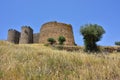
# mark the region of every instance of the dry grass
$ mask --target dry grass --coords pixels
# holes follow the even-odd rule
[[[17,45],[10,44],[3,41],[0,41],[0,80],[119,80],[120,78],[120,55],[119,53],[105,54],[87,54],[83,52],[68,52],[64,51],[52,50],[51,48],[38,44]]]

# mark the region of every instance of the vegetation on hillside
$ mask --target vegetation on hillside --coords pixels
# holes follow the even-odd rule
[[[101,41],[99,40],[103,37],[102,36],[105,32],[105,31],[102,27],[102,26],[95,24],[87,24],[85,25],[80,28],[80,32],[83,36],[85,48],[86,53],[87,52],[94,52],[98,51],[98,48],[96,42]]]
[[[40,44],[24,44],[14,45],[10,43],[1,41],[0,44],[0,80],[119,80],[120,78],[120,55],[119,53],[105,54],[87,54],[83,52],[79,51],[80,52],[70,52],[55,50],[54,48],[54,50],[49,47],[44,46]]]

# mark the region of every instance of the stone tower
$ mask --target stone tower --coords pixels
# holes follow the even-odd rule
[[[43,43],[44,44],[48,43],[47,39],[50,38],[54,38],[57,42],[58,44],[58,40],[59,36],[64,36],[66,38],[66,42],[63,44],[68,45],[74,45],[75,44],[74,39],[72,27],[70,24],[61,23],[57,22],[50,22],[43,24],[40,30],[39,43]]]
[[[26,44],[33,43],[33,29],[29,26],[22,26],[22,29],[20,38],[20,42],[18,43],[22,44]]]
[[[13,29],[9,29],[8,32],[8,36],[7,40],[12,43],[18,44],[19,43],[20,33],[21,32],[17,32],[19,31]]]

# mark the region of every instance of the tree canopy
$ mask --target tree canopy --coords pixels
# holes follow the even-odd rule
[[[80,32],[83,36],[85,47],[85,51],[90,51],[90,52],[95,51],[99,50],[97,48],[96,42],[101,41],[99,40],[103,37],[102,36],[105,32],[105,31],[102,27],[102,26],[95,24],[87,24],[83,26],[81,26],[80,31]]]
[[[115,41],[115,45],[116,45],[120,46],[120,41],[116,42]]]

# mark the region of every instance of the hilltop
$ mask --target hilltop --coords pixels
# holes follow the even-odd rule
[[[13,44],[8,42],[2,41],[0,41],[0,80],[119,80],[120,78],[120,55],[119,53],[101,54],[88,54],[81,51],[73,52],[69,52],[62,50],[63,51],[58,50],[45,46],[41,44]]]

